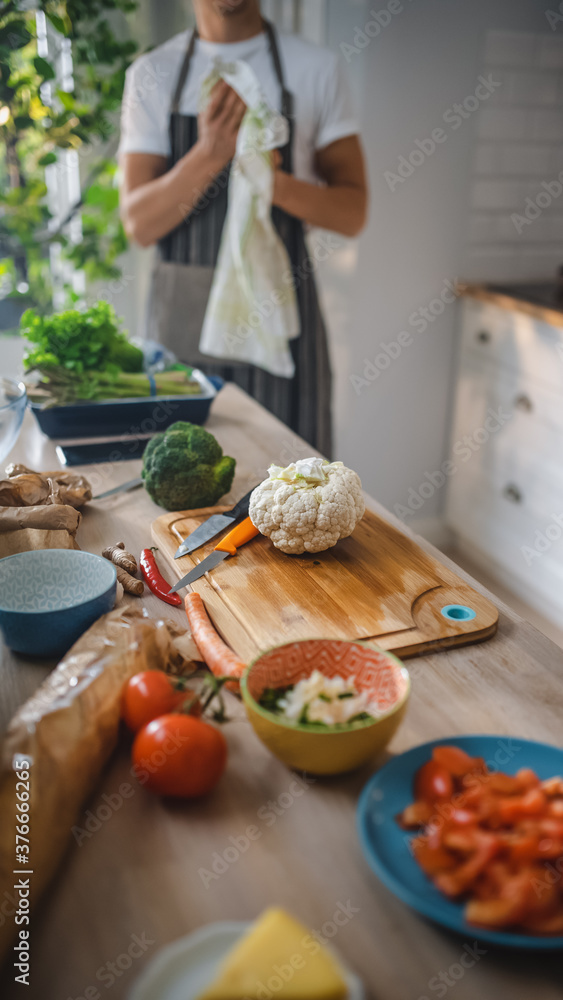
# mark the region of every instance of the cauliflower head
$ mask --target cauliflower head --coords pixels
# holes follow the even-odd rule
[[[169,510],[186,510],[215,505],[220,497],[229,492],[234,477],[235,459],[224,455],[220,446],[212,434],[199,425],[178,421],[162,433],[155,435],[149,442],[144,453],[142,473],[147,491],[155,503]]]
[[[271,539],[276,547],[287,554],[300,554],[304,552],[319,552],[334,546],[340,539],[351,535],[366,510],[359,476],[340,462],[333,463],[317,458],[298,460],[284,469],[275,465],[269,468],[269,477],[252,492],[249,507],[249,515],[256,528]]]

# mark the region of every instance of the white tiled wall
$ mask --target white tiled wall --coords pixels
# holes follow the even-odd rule
[[[563,30],[558,33],[541,35],[522,32],[489,31],[486,38],[483,72],[502,84],[476,114],[476,134],[470,209],[468,278],[493,280],[548,279],[563,262],[563,174],[558,178],[563,168]],[[560,195],[550,197],[550,203],[539,211],[529,205],[540,195],[540,205],[546,201],[544,183],[561,185]],[[529,224],[518,223],[514,216],[528,217],[527,213],[537,215]]]

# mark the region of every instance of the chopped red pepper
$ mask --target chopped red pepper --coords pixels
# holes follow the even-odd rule
[[[459,748],[451,746],[434,747],[432,757],[417,772],[414,782],[415,799],[397,819],[403,828],[420,830],[411,845],[414,857],[427,875],[448,898],[466,900],[465,917],[471,923],[492,928],[513,928],[536,934],[563,935],[563,779],[556,777],[542,781],[531,768],[522,768],[514,775],[489,771],[482,758],[472,758]]]

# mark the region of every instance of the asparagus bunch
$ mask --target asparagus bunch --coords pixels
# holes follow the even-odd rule
[[[38,369],[41,379],[35,386],[28,386],[28,394],[33,401],[42,402],[47,406],[67,405],[82,401],[94,401],[146,397],[152,396],[156,385],[156,396],[171,396],[195,394],[202,392],[199,383],[191,378],[192,369],[184,366],[181,370],[173,370],[155,374],[151,377],[144,373],[127,373],[122,371],[115,373],[92,371],[78,373],[56,365],[43,365]]]

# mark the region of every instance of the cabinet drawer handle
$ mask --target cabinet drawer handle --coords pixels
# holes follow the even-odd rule
[[[503,491],[504,498],[514,503],[521,504],[523,501],[523,495],[519,488],[514,484],[507,484]]]
[[[490,342],[492,338],[490,332],[484,330],[480,330],[476,335],[476,339],[481,343],[485,344]]]
[[[525,394],[521,394],[516,397],[514,404],[515,408],[528,413],[532,412],[533,408],[533,404],[530,398]]]

